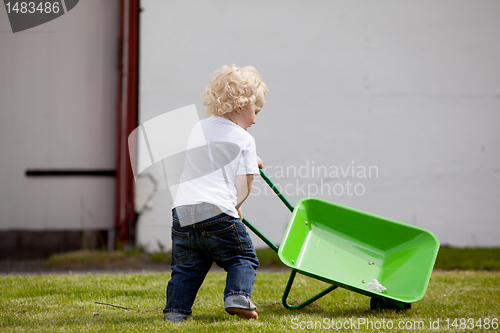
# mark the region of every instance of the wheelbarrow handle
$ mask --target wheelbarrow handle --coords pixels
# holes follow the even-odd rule
[[[271,188],[275,193],[287,207],[292,213],[294,209],[294,208],[288,201],[281,193],[271,181],[263,171],[264,170],[260,169],[260,175]]]
[[[247,220],[244,217],[242,220],[245,225],[250,229],[260,238],[272,249],[276,252],[278,252],[278,246],[277,246],[273,243]],[[260,168],[260,173],[262,177],[271,188],[287,207],[292,213],[294,208],[280,192],[267,176],[266,176],[264,172]]]
[[[277,246],[273,243],[263,234],[256,228],[247,220],[244,218],[243,217],[242,222],[250,229],[260,238],[272,249],[277,253],[278,251],[278,246]]]

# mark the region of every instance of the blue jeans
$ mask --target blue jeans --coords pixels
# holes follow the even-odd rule
[[[200,222],[183,227],[180,225],[176,209],[173,209],[171,278],[167,287],[167,302],[163,311],[165,319],[173,321],[181,321],[192,316],[192,307],[197,293],[206,275],[214,262],[227,272],[224,300],[225,309],[232,307],[244,308],[252,310],[256,308],[251,301],[251,296],[259,263],[251,240],[243,224],[240,219],[221,213]]]

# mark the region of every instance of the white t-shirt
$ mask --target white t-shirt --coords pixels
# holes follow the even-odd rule
[[[235,207],[237,203],[237,192],[235,181],[237,175],[259,174],[256,153],[255,141],[247,131],[226,118],[216,116],[212,116],[200,121],[193,129],[189,138],[184,167],[179,184],[170,189],[175,198],[173,208],[185,205],[192,205],[202,203],[209,203],[215,205],[223,212],[236,218],[240,217]]]

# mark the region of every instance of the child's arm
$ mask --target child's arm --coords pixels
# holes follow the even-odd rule
[[[258,167],[259,169],[263,169],[263,164],[262,159],[258,156],[257,155],[257,159]]]
[[[237,175],[235,184],[237,191],[237,203],[235,207],[236,208],[241,219],[242,219],[242,215],[241,206],[243,203],[247,198],[252,188],[253,182],[253,176],[252,174],[248,174],[246,175]]]
[[[248,174],[246,175],[237,175],[236,178],[236,184],[235,184],[237,191],[237,203],[235,207],[237,209],[241,208],[240,207],[247,198],[252,188],[253,182],[253,174]]]
[[[253,178],[254,178],[253,174],[249,174],[245,175],[237,175],[236,178],[237,200],[237,205],[235,206],[241,219],[242,219],[242,215],[241,206],[248,196],[252,188],[253,182]],[[257,156],[257,160],[258,166],[261,170],[263,168],[263,164],[261,158]]]

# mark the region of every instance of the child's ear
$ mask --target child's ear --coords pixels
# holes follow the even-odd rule
[[[237,105],[234,109],[234,112],[235,110],[238,114],[241,113],[241,108],[238,106]]]

